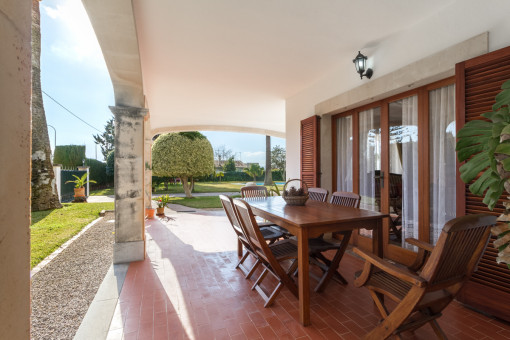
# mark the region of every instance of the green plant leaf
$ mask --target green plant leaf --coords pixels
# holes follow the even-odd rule
[[[490,211],[491,210],[492,211],[496,204],[504,189],[504,181],[506,180],[500,180],[491,184],[488,189],[483,200],[483,203],[487,205]]]
[[[508,110],[501,110],[497,111],[490,111],[492,112],[483,113],[481,116],[491,120],[493,123],[504,122],[510,122],[510,117],[508,114]]]
[[[497,146],[494,151],[494,153],[498,153],[503,154],[510,155],[510,143],[502,143],[498,145]]]
[[[457,138],[460,138],[472,136],[492,136],[493,123],[482,120],[474,120],[469,122],[468,122],[461,128],[457,134]]]
[[[505,135],[510,134],[510,124],[509,124],[505,126],[501,132],[500,135]]]
[[[487,155],[487,152],[481,152],[472,158],[459,168],[461,174],[461,178],[464,183],[468,183],[472,181],[479,173],[490,165],[490,161]]]
[[[496,111],[503,106],[508,105],[510,104],[510,89],[504,89],[503,91],[498,94],[495,98],[495,103],[492,107],[493,111]]]
[[[510,158],[507,158],[502,161],[502,164],[505,171],[510,171]]]
[[[481,196],[494,181],[498,181],[499,179],[500,178],[495,178],[490,175],[492,175],[492,171],[488,170],[490,171],[485,171],[476,181],[469,186],[469,190],[474,194],[480,196]]]
[[[487,143],[488,148],[487,149],[487,154],[490,159],[492,159],[494,158],[494,154],[496,149],[500,144],[499,140],[501,139],[498,137],[492,137],[494,138],[490,138]]]
[[[457,156],[459,161],[463,161],[469,158],[474,154],[476,154],[483,151],[486,146],[481,144],[476,144],[478,145],[474,145],[466,147],[465,147],[457,152]]]
[[[501,136],[502,131],[507,125],[508,124],[501,122],[497,122],[499,123],[494,123],[492,131],[492,137],[496,138],[496,136],[499,140],[500,134]]]
[[[472,136],[468,137],[464,137],[458,140],[456,147],[456,151],[459,151],[466,147],[474,145],[478,145],[481,144],[486,146],[487,143],[490,137],[488,136]],[[464,160],[459,160],[462,161]]]

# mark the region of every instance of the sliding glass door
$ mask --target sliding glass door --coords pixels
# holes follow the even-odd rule
[[[388,189],[389,201],[389,211],[390,216],[388,229],[389,235],[388,242],[394,245],[407,247],[404,240],[409,237],[417,238],[419,225],[418,216],[419,205],[418,198],[418,171],[419,167],[418,156],[418,96],[412,96],[389,103],[389,185]]]
[[[445,223],[455,217],[456,170],[455,155],[455,101],[453,77],[364,107],[340,114],[333,118],[335,151],[334,156],[334,190],[355,192],[361,195],[361,208],[385,213],[391,216],[383,221],[384,235],[384,249],[386,257],[410,263],[414,258],[413,251],[417,250],[405,242],[405,238],[414,238],[435,244]],[[354,244],[363,248],[370,248],[372,231],[361,229],[353,239]]]

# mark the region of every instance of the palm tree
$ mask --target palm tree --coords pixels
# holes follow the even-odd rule
[[[264,169],[257,163],[253,163],[251,164],[250,164],[249,168],[245,168],[243,171],[253,178],[254,181],[256,181],[256,177],[258,177],[262,175]]]
[[[267,135],[266,136],[266,163],[265,167],[266,169],[265,174],[264,185],[267,186],[271,186],[273,182],[272,179],[271,155],[271,137]]]
[[[32,184],[32,202],[31,200],[32,211],[37,211],[57,208],[61,208],[56,188],[55,178],[51,161],[51,152],[45,113],[43,104],[40,75],[41,38],[39,0],[32,0],[32,102],[32,176],[31,180]]]

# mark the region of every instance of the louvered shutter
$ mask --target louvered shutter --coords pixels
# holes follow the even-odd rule
[[[306,183],[308,187],[320,187],[320,123],[320,116],[313,116],[301,121],[301,137],[300,147],[301,151],[300,178]]]
[[[495,96],[500,92],[502,83],[510,79],[510,47],[457,64],[456,69],[457,84],[456,88],[457,112],[457,124],[459,129],[466,122],[477,119],[485,119],[479,115],[485,112],[491,111]],[[467,304],[510,322],[510,271],[506,265],[496,263],[497,250],[493,246],[494,237],[493,236],[479,264],[478,269],[460,293],[458,299]],[[501,199],[491,213],[482,201],[482,197],[473,195],[469,190],[468,186],[458,180],[461,190],[458,202],[458,215],[466,214],[487,213],[494,215],[500,215],[504,209]]]

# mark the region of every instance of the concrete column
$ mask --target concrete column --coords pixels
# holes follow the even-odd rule
[[[150,122],[150,113],[145,116],[144,121],[144,163],[145,167],[144,176],[144,197],[145,207],[152,207],[152,202],[151,200],[152,196],[152,158],[151,154],[152,142],[152,136]]]
[[[0,153],[3,157],[0,168],[0,195],[2,202],[0,210],[0,339],[30,339],[30,224],[31,138],[31,16],[32,1],[2,0],[0,4],[0,146]]]
[[[115,175],[115,239],[113,263],[125,263],[144,259],[144,155],[144,117],[149,110],[143,108],[116,106],[110,108],[115,117],[115,163],[114,167]]]

